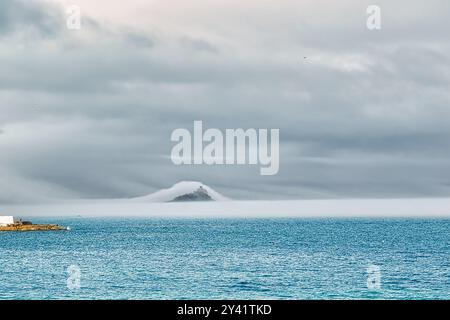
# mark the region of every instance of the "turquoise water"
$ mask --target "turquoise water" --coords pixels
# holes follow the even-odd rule
[[[300,219],[140,219],[34,218],[33,222],[52,222],[71,227],[69,232],[0,233],[0,299],[310,299],[343,299],[363,298],[374,299],[450,299],[450,220],[426,220]],[[367,289],[367,268],[371,265],[379,266],[380,287]],[[74,275],[68,273],[67,268],[72,265],[80,270],[79,282],[72,282]]]

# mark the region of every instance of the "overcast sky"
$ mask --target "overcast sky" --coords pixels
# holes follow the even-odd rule
[[[23,203],[69,198],[125,198],[144,195],[183,180],[199,180],[231,198],[248,199],[431,197],[450,196],[450,4],[447,0],[345,0],[341,1],[299,0],[169,0],[80,0],[60,1],[0,0],[0,204]],[[172,131],[178,127],[192,130],[193,120],[202,120],[206,128],[280,128],[280,170],[276,176],[260,176],[258,166],[174,166],[170,159]],[[82,11],[82,30],[66,29],[66,9],[69,4],[78,5]],[[366,28],[366,9],[372,3],[381,7],[381,30],[371,31]]]

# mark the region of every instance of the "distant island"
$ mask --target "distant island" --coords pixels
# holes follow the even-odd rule
[[[200,186],[198,189],[193,192],[181,195],[176,197],[172,200],[169,202],[177,202],[196,201],[214,201],[208,193],[207,190],[202,187],[204,186]]]
[[[187,202],[210,201],[226,201],[231,200],[224,196],[203,183],[196,181],[181,181],[169,188],[160,190],[154,193],[141,197],[133,198],[132,201],[141,202]]]

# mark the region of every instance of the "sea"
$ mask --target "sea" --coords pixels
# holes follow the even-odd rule
[[[71,231],[41,232],[0,232],[0,299],[228,299],[450,299],[450,219],[303,219],[285,218],[243,219],[221,218],[214,219],[156,218],[57,218],[33,217],[33,223],[53,223],[70,227]]]

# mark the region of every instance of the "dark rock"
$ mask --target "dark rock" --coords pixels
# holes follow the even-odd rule
[[[213,200],[209,195],[207,191],[201,186],[197,189],[197,190],[191,193],[186,194],[179,196],[178,196],[169,202],[178,202],[199,201],[213,201]]]

